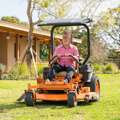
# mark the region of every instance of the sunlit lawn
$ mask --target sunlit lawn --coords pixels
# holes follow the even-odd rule
[[[23,120],[36,120],[45,119],[54,120],[52,119],[61,120],[94,120],[104,120],[108,119],[113,120],[119,120],[120,118],[120,74],[101,74],[97,75],[99,76],[101,83],[101,96],[100,100],[101,101],[88,103],[80,102],[77,104],[79,105],[73,108],[69,108],[67,105],[67,102],[58,102],[44,103],[40,101],[37,101],[37,105],[33,107],[27,107],[25,104],[24,100],[20,102],[18,102],[16,101],[18,97],[22,94],[27,87],[27,84],[30,83],[33,85],[34,84],[36,84],[36,81],[24,81],[4,80],[0,80],[0,120],[2,119]]]

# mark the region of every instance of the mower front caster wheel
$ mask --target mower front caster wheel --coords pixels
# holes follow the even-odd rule
[[[33,92],[32,91],[28,91],[26,94],[25,101],[27,106],[35,106],[36,100],[34,100],[33,96]]]
[[[68,101],[67,99],[68,105],[69,107],[73,107],[77,106],[77,100],[75,95],[75,91],[72,91],[68,93]]]

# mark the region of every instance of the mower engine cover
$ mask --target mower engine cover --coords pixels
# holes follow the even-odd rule
[[[82,80],[84,80],[86,82],[90,82],[91,80],[92,75],[94,74],[94,70],[92,69],[91,64],[87,63],[89,64],[83,65],[81,65],[79,69],[79,72],[83,75]]]

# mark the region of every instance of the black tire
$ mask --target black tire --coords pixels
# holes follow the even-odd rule
[[[85,83],[85,87],[90,87],[90,92],[96,92],[97,94],[98,95],[91,98],[93,99],[89,101],[99,101],[100,97],[100,82],[98,76],[94,75],[92,75],[91,82],[87,82]]]
[[[67,102],[69,107],[73,107],[77,106],[77,99],[75,99],[75,91],[72,91],[68,93],[68,98]]]
[[[28,91],[26,94],[25,101],[27,106],[35,106],[36,100],[33,100],[33,92],[32,91]]]

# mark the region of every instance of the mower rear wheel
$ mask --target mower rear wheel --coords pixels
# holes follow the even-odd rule
[[[69,107],[73,107],[77,106],[77,100],[75,96],[75,91],[72,91],[68,93],[68,98],[67,102]]]
[[[85,85],[86,87],[90,87],[90,92],[96,92],[97,95],[92,97],[92,100],[89,101],[99,101],[100,97],[100,82],[98,76],[94,75],[93,75],[91,79],[91,82],[86,82]]]
[[[25,101],[27,106],[35,106],[36,100],[34,100],[33,96],[33,92],[32,91],[28,91],[26,94]]]

